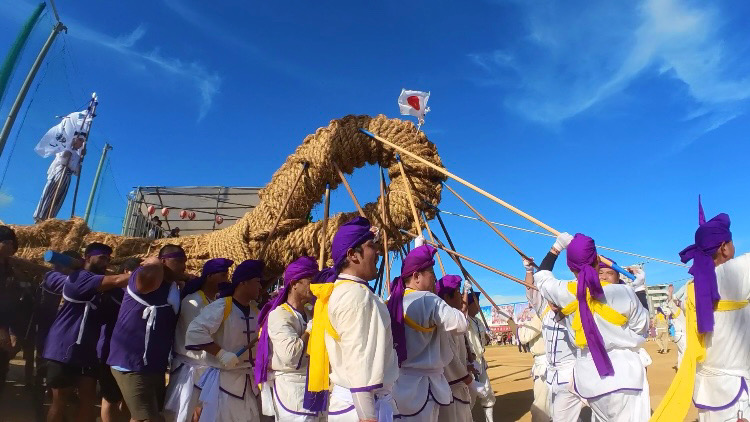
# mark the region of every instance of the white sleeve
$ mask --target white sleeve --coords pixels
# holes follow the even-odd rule
[[[450,306],[444,301],[436,295],[427,295],[424,300],[432,300],[435,304],[433,317],[435,324],[442,328],[443,330],[455,335],[458,334],[465,333],[468,327],[468,322],[463,312]]]
[[[531,320],[518,325],[518,334],[519,340],[521,344],[526,344],[532,341],[537,337],[541,335],[541,330],[542,326],[541,321],[537,315],[534,315]]]
[[[202,309],[198,316],[193,319],[190,323],[187,330],[185,343],[188,350],[196,350],[208,344],[214,343],[213,335],[218,331],[222,324],[223,320],[225,300],[218,300]]]
[[[535,311],[538,315],[542,315],[544,310],[547,305],[547,301],[542,297],[541,292],[537,289],[527,289],[527,298],[529,302],[532,306]]]
[[[197,300],[193,297],[186,297],[181,301],[180,310],[180,314],[179,318],[185,322],[185,327],[200,314],[200,308]]]
[[[637,334],[645,337],[648,333],[650,320],[648,310],[642,306],[640,301],[632,289],[628,288],[627,292],[630,297],[631,306],[630,307],[630,315],[628,315],[627,322],[628,327]]]
[[[268,315],[268,332],[273,348],[273,353],[287,366],[294,366],[299,362],[306,345],[295,328],[293,322],[297,317],[280,307],[278,307]]]
[[[568,290],[567,287],[568,282],[555,279],[555,278],[551,271],[543,270],[534,274],[534,278],[535,284],[538,288],[541,295],[547,301],[560,307],[564,307],[576,299]]]

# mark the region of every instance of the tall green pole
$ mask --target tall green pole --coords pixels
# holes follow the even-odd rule
[[[0,155],[2,155],[3,150],[10,133],[11,129],[31,84],[55,38],[57,34],[66,28],[61,22],[57,22],[33,64],[22,85],[21,89],[12,106],[8,116],[0,134]]]
[[[95,175],[92,187],[87,203],[85,210],[84,217],[84,221],[87,225],[89,219],[92,206],[98,185],[99,180],[103,165],[105,161],[108,151],[113,148],[106,142],[103,150]]]
[[[46,6],[45,2],[39,4],[32,14],[24,24],[22,28],[7,54],[0,70],[0,100],[4,97],[5,92],[12,73],[31,32]]]

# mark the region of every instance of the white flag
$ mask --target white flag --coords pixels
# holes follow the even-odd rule
[[[85,136],[89,129],[91,124],[91,119],[86,119],[88,113],[87,109],[82,111],[72,113],[62,118],[61,122],[49,129],[39,142],[34,149],[36,153],[45,158],[69,148],[68,147],[76,137]],[[82,126],[85,120],[85,127]]]
[[[430,110],[427,104],[430,94],[429,92],[418,91],[414,91],[402,89],[401,93],[398,100],[401,115],[409,115],[417,117],[419,120],[420,124],[424,123],[424,118],[426,114]]]

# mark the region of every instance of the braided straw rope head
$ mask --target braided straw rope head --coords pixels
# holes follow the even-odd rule
[[[313,134],[309,134],[273,175],[270,182],[259,192],[260,204],[228,228],[199,235],[153,241],[148,239],[123,237],[105,233],[91,232],[81,219],[61,220],[48,220],[32,226],[15,226],[19,241],[19,258],[41,263],[41,256],[46,249],[78,249],[93,241],[103,242],[113,247],[113,263],[118,263],[129,257],[143,257],[155,254],[162,245],[170,243],[182,245],[188,257],[188,270],[199,272],[205,260],[216,257],[226,257],[238,263],[246,259],[256,259],[288,197],[289,201],[286,210],[267,247],[265,277],[279,276],[287,264],[301,255],[318,256],[323,221],[308,223],[307,216],[314,206],[321,202],[327,183],[334,190],[341,182],[332,163],[336,163],[344,173],[350,174],[357,168],[377,164],[388,170],[390,182],[386,195],[387,212],[385,228],[389,233],[389,246],[392,250],[409,240],[397,234],[399,229],[415,230],[407,195],[406,181],[400,172],[394,152],[358,131],[361,127],[377,134],[435,164],[442,165],[435,146],[410,122],[383,116],[350,115],[330,122],[329,126],[320,128]],[[425,206],[424,202],[436,205],[440,203],[443,175],[409,157],[401,157],[413,187],[415,203],[430,218],[434,216],[434,209]],[[327,224],[325,245],[329,258],[331,240],[339,226],[356,216],[356,211],[331,215]],[[367,218],[374,224],[381,224],[379,198],[362,206]],[[310,163],[295,190],[291,189],[304,162]]]

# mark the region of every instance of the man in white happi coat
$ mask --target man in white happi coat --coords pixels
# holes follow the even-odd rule
[[[585,400],[573,390],[573,370],[576,358],[575,351],[575,346],[570,335],[562,321],[564,317],[556,306],[548,302],[537,289],[527,289],[527,297],[530,304],[541,318],[542,322],[542,334],[545,344],[546,369],[545,378],[549,396],[549,416],[555,422],[578,422],[582,407],[585,405]],[[551,270],[558,254],[549,254],[547,258],[540,264],[539,269]],[[533,268],[530,263],[525,261],[524,266],[526,270],[526,281],[532,284],[534,283]]]
[[[330,393],[330,403],[328,407],[328,422],[351,421],[392,421],[397,409],[391,393],[399,373],[398,363],[391,333],[390,317],[385,304],[371,289],[367,282],[377,277],[377,264],[380,251],[375,234],[366,218],[358,217],[339,228],[333,239],[332,248],[333,268],[326,269],[314,278],[311,291],[317,298],[314,309],[314,320],[308,347],[310,358],[308,381],[304,407],[309,410],[320,411],[325,409],[329,391],[329,363],[330,367],[330,379],[333,383]]]
[[[440,406],[438,418],[438,422],[472,422],[472,417],[470,404],[471,400],[469,388],[474,378],[468,369],[468,343],[465,332],[451,336],[454,357],[444,370],[444,374],[450,386],[452,393],[452,403],[446,406]],[[436,292],[448,305],[463,312],[467,307],[461,294],[461,277],[454,275],[446,275],[437,282]]]
[[[542,269],[533,276],[542,296],[550,303],[560,308],[562,314],[566,315],[564,322],[577,347],[573,378],[573,390],[587,400],[595,416],[601,421],[632,422],[642,422],[650,417],[650,404],[648,383],[645,370],[638,351],[639,346],[645,339],[649,321],[648,312],[644,309],[632,288],[623,284],[612,284],[600,281],[598,271],[599,259],[593,239],[579,233],[574,237],[561,232],[548,256],[552,262],[558,253],[567,247],[567,265],[577,277],[576,283],[557,280],[549,269]]]
[[[551,419],[550,410],[551,399],[546,377],[547,373],[547,357],[543,332],[543,326],[540,316],[545,310],[536,311],[530,298],[530,307],[524,310],[518,319],[516,328],[521,345],[527,345],[533,357],[533,363],[531,373],[533,384],[534,400],[531,407],[532,422],[547,422]],[[524,259],[524,266],[526,270],[526,281],[533,285],[533,263]],[[527,288],[527,296],[532,296],[535,290]]]
[[[676,369],[678,369],[681,363],[687,345],[686,322],[685,313],[681,305],[681,301],[673,297],[674,288],[671,284],[668,288],[668,298],[667,303],[664,309],[667,314],[671,319],[674,327],[674,333],[673,340],[677,347],[677,358]]]
[[[452,308],[434,293],[436,280],[433,267],[435,263],[433,258],[437,250],[428,244],[413,248],[403,261],[400,276],[393,280],[388,305],[394,342],[400,367],[400,374],[393,390],[401,421],[417,421],[432,422],[437,421],[440,406],[448,406],[453,398],[451,388],[444,374],[444,370],[454,358],[453,336],[467,331],[467,319],[460,310]]]
[[[263,403],[264,409],[272,407],[277,422],[315,422],[321,420],[320,414],[304,409],[303,405],[309,360],[306,349],[312,324],[312,314],[305,307],[313,298],[310,288],[310,283],[313,277],[318,274],[318,264],[313,257],[303,256],[289,264],[284,273],[284,285],[276,297],[263,307],[259,316],[259,322],[262,327],[256,353],[255,370],[255,378],[270,394],[263,396],[264,401],[268,398],[271,403]]]
[[[691,401],[699,410],[700,422],[733,421],[750,418],[750,401],[748,397],[748,387],[750,383],[750,307],[750,253],[735,257],[729,215],[722,213],[706,222],[701,206],[699,212],[699,227],[695,233],[695,243],[679,253],[683,263],[694,260],[690,271],[695,280],[687,285],[687,298],[685,302],[687,346],[683,359],[674,380],[663,401],[657,409],[652,420],[659,422],[682,419],[689,409]]]
[[[476,370],[477,379],[474,384],[477,388],[470,388],[471,402],[472,409],[477,402],[482,407],[487,422],[492,422],[494,419],[493,413],[496,400],[487,372],[488,367],[485,357],[484,359],[485,346],[489,341],[489,336],[485,325],[477,316],[481,310],[479,303],[479,299],[480,293],[472,291],[468,298],[468,326],[467,335],[470,351],[474,355],[474,359],[473,365]]]
[[[202,270],[201,276],[188,282],[182,292],[181,306],[176,328],[169,382],[166,392],[165,409],[170,419],[179,422],[188,422],[192,421],[194,413],[199,417],[198,398],[200,391],[195,387],[206,368],[202,363],[206,358],[206,352],[202,350],[198,351],[185,349],[185,342],[189,324],[200,314],[201,310],[214,301],[218,293],[218,284],[228,282],[228,269],[233,265],[233,261],[225,258],[216,258],[206,261]]]
[[[207,352],[203,364],[209,367],[202,375],[197,385],[201,389],[200,400],[202,407],[200,422],[225,422],[258,421],[260,417],[257,400],[259,390],[253,376],[253,350],[257,340],[257,318],[258,312],[256,302],[260,294],[263,261],[247,260],[237,266],[233,274],[231,283],[226,283],[220,287],[220,298],[205,307],[189,325],[185,341],[187,350],[203,350]]]

